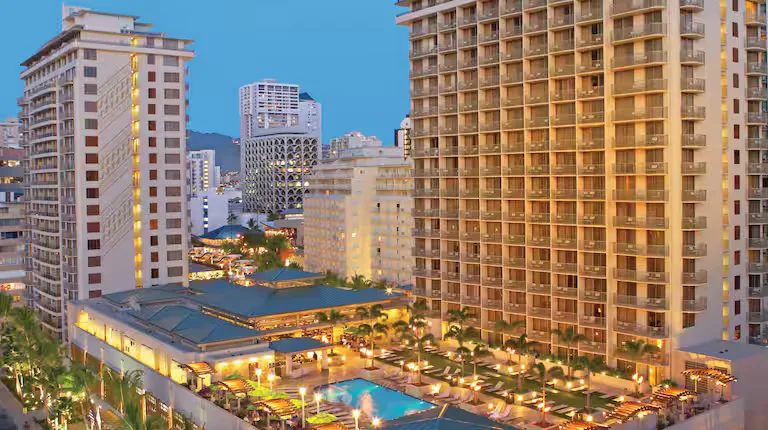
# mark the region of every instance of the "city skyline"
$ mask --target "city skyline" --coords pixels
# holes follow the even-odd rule
[[[165,19],[176,13],[181,2],[169,1],[160,4],[142,0],[126,5],[95,0],[81,0],[66,3],[109,12],[137,15],[144,21],[169,21],[158,30],[193,40],[197,57],[190,65],[190,81],[195,89],[190,94],[190,129],[205,132],[216,132],[239,138],[238,90],[241,86],[269,78],[300,85],[324,106],[325,139],[341,136],[354,129],[382,138],[387,146],[392,144],[392,131],[409,111],[407,74],[408,60],[399,55],[408,43],[407,30],[392,24],[392,15],[402,12],[391,2],[358,2],[347,0],[329,13],[323,5],[305,1],[288,9],[286,4],[225,2],[224,7],[214,9],[185,4],[182,20]],[[12,35],[23,33],[24,17],[35,13],[38,30],[8,46],[6,67],[0,68],[0,118],[13,117],[18,112],[14,102],[22,88],[18,75],[28,53],[33,52],[60,31],[61,2],[45,0],[33,4],[9,4],[6,8],[8,16],[17,17],[0,30],[6,40],[12,40]],[[265,32],[276,35],[273,44],[253,43],[255,56],[240,55],[248,46],[248,28],[264,28]],[[259,21],[258,16],[284,16],[288,12],[293,14],[292,21],[298,30],[279,31],[280,20],[270,19]],[[348,27],[331,24],[345,20],[349,22],[366,22],[365,31],[356,31],[354,39],[347,37]],[[240,66],[225,69],[221,66],[230,63],[236,58]],[[304,53],[289,48],[304,43]],[[205,22],[228,24],[216,24],[213,32]],[[335,45],[338,49],[326,49]]]

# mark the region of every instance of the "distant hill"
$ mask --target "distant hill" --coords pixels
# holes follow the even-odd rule
[[[212,149],[216,151],[216,165],[220,166],[222,174],[229,171],[240,171],[240,146],[232,143],[232,137],[216,133],[203,133],[189,130],[190,138],[187,143],[190,150],[195,150]]]

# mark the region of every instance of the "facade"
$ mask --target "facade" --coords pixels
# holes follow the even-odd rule
[[[21,141],[27,155],[24,161],[25,199],[28,250],[27,277],[31,301],[40,312],[43,326],[54,335],[65,337],[66,301],[98,296],[105,293],[162,284],[187,283],[187,201],[185,197],[186,163],[186,61],[195,55],[186,46],[191,42],[150,31],[150,25],[137,22],[137,17],[104,13],[76,7],[64,7],[62,31],[23,63],[24,96],[20,99]],[[106,283],[107,278],[118,281]]]
[[[331,141],[332,155],[314,169],[309,192],[305,197],[304,221],[305,264],[308,270],[319,272],[332,271],[342,276],[349,277],[359,274],[375,280],[381,279],[400,284],[411,283],[412,249],[416,252],[411,235],[412,217],[412,183],[410,176],[411,163],[403,159],[402,147],[384,147],[378,139],[354,132]]]
[[[19,120],[16,118],[8,118],[0,123],[0,147],[4,148],[8,147],[15,148],[19,148]]]
[[[257,137],[243,140],[241,152],[243,207],[243,212],[275,213],[287,209],[301,208],[303,204],[303,197],[307,190],[310,174],[320,158],[320,142],[316,136],[300,133],[298,134],[280,134]]]
[[[415,293],[445,319],[446,311],[469,306],[485,339],[498,344],[508,336],[495,329],[497,320],[526,321],[525,331],[543,353],[602,356],[608,364],[631,372],[650,367],[652,383],[670,375],[670,351],[717,337],[744,341],[748,335],[762,340],[765,314],[762,309],[766,262],[762,171],[768,116],[765,112],[765,10],[760,1],[712,2],[700,0],[562,0],[402,1],[398,3],[411,9],[395,19],[410,28],[411,85],[415,212],[415,248],[425,252],[414,259]],[[624,353],[625,342],[639,339],[660,347],[660,353],[638,359]],[[561,345],[552,330],[573,327],[587,339],[570,348]]]
[[[411,139],[410,135],[411,125],[411,120],[408,114],[401,122],[399,128],[394,130],[394,146],[401,147],[404,149],[404,156],[407,157],[410,155]]]
[[[227,225],[230,221],[240,217],[240,213],[237,209],[242,194],[241,191],[227,188],[221,189],[210,189],[192,196],[189,204],[190,210],[191,232],[193,236],[201,236],[222,226]]]
[[[307,133],[316,137],[322,142],[322,105],[305,92],[299,93],[299,124],[305,129]]]
[[[262,81],[246,85],[240,88],[241,141],[252,137],[283,132],[298,132],[302,129],[299,119],[299,86],[294,84],[284,84],[272,79],[267,79]]]
[[[22,201],[23,191],[22,185],[23,171],[21,164],[24,154],[23,150],[10,147],[0,147],[0,293],[10,294],[14,298],[14,303],[20,306],[25,304],[24,239],[24,206]]]
[[[190,190],[193,197],[199,193],[204,193],[210,190],[214,190],[218,188],[220,179],[219,172],[219,167],[215,165],[215,150],[200,150],[196,151],[188,151],[187,157],[190,181]]]

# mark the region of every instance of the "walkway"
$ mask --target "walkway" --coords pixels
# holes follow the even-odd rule
[[[44,417],[44,411],[35,411],[27,414],[23,413],[23,407],[13,394],[8,389],[5,384],[0,383],[0,405],[16,424],[18,430],[22,430],[25,422],[29,422],[33,430],[43,430],[34,420],[36,418],[40,419]]]

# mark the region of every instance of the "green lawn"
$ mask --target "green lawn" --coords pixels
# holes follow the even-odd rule
[[[558,393],[547,392],[547,401],[553,401],[555,406],[562,404],[579,409],[585,408],[586,404],[586,395],[579,392],[569,392],[558,390]],[[504,382],[503,389],[512,392],[516,392],[518,385],[518,376],[513,376],[503,375],[500,377],[489,377],[483,374],[490,371],[485,368],[478,367],[478,373],[484,376],[486,381],[494,387],[499,380]],[[451,366],[452,369],[460,368],[461,364],[436,354],[428,353],[422,353],[421,357],[422,361],[426,360],[436,368],[443,369],[447,366]],[[598,407],[608,409],[612,409],[612,404],[605,399],[601,398],[602,393],[593,392],[591,396],[591,406],[593,409]],[[524,377],[523,388],[523,393],[541,390],[541,383]],[[417,358],[416,351],[406,350],[397,354],[406,358],[406,361],[415,361]],[[473,367],[469,362],[465,366],[465,372],[467,377],[471,378],[473,374]],[[500,394],[488,393],[484,394],[503,399]],[[446,379],[433,375],[425,375],[438,379],[446,381]],[[567,372],[566,366],[563,366],[563,371]],[[531,409],[536,409],[531,404]]]

